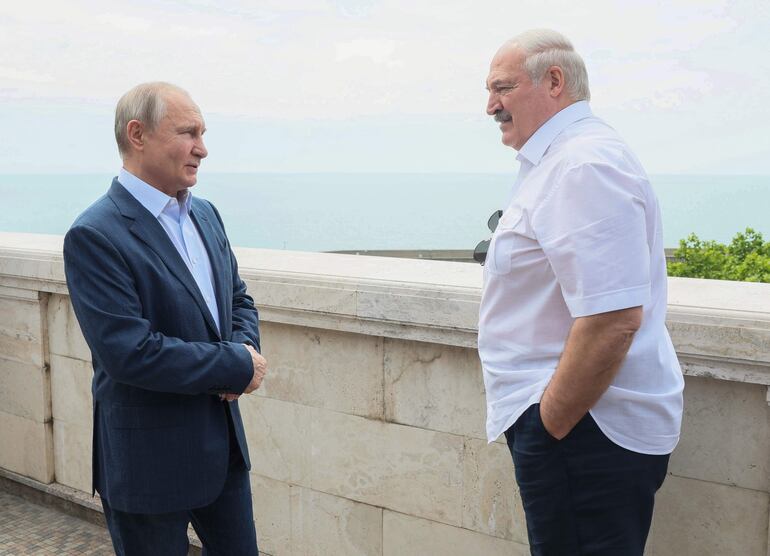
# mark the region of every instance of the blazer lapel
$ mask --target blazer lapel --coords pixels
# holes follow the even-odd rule
[[[190,213],[193,221],[198,230],[208,254],[214,280],[214,286],[219,315],[220,327],[222,331],[221,335],[223,339],[229,339],[229,331],[231,327],[229,318],[230,312],[227,308],[232,301],[231,292],[226,289],[224,282],[225,272],[223,256],[226,245],[222,245],[215,232],[212,223],[204,211],[193,208]]]
[[[211,314],[192,275],[165,231],[159,222],[115,179],[110,189],[109,193],[122,215],[134,221],[129,225],[130,232],[136,236],[154,251],[173,275],[182,283],[194,299],[211,330],[220,338],[219,332]]]

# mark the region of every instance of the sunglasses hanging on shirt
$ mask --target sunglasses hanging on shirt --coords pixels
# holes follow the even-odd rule
[[[475,248],[473,254],[473,259],[483,266],[486,260],[487,254],[492,238],[480,241]],[[499,221],[503,213],[503,210],[495,210],[488,219],[487,225],[491,232],[495,231],[499,223]]]

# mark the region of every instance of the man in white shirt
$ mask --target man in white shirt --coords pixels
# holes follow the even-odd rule
[[[659,207],[647,177],[638,160],[614,130],[590,112],[587,74],[582,60],[567,39],[555,31],[533,29],[505,42],[492,60],[487,85],[490,94],[486,112],[501,124],[502,142],[518,151],[520,172],[487,250],[479,325],[479,346],[487,397],[487,434],[490,442],[505,433],[512,456],[525,511],[532,555],[642,555],[652,516],[654,496],[664,479],[670,454],[678,442],[681,421],[683,378],[665,325],[666,273]]]

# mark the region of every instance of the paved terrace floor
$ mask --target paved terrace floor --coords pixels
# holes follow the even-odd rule
[[[0,556],[79,556],[114,555],[110,538],[104,520],[99,500],[85,493],[55,483],[49,485],[0,469]],[[191,526],[187,531],[190,542],[188,556],[201,556],[200,542]]]
[[[6,556],[83,555],[93,556],[100,555],[108,556],[114,554],[108,533],[106,529],[63,513],[55,509],[39,505],[9,493],[0,490],[0,555]]]

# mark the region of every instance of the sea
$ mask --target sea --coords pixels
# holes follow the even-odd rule
[[[406,173],[202,173],[191,192],[213,202],[221,213],[232,244],[237,246],[307,251],[472,249],[478,241],[489,236],[485,221],[494,210],[502,207],[516,174]],[[728,242],[738,232],[750,227],[762,233],[770,242],[770,176],[728,175],[651,175],[651,181],[662,206],[665,247],[676,247],[681,239],[695,232],[700,238]],[[16,175],[0,174],[0,231],[52,234],[64,234],[77,215],[107,191],[112,178],[109,174],[24,174]]]

